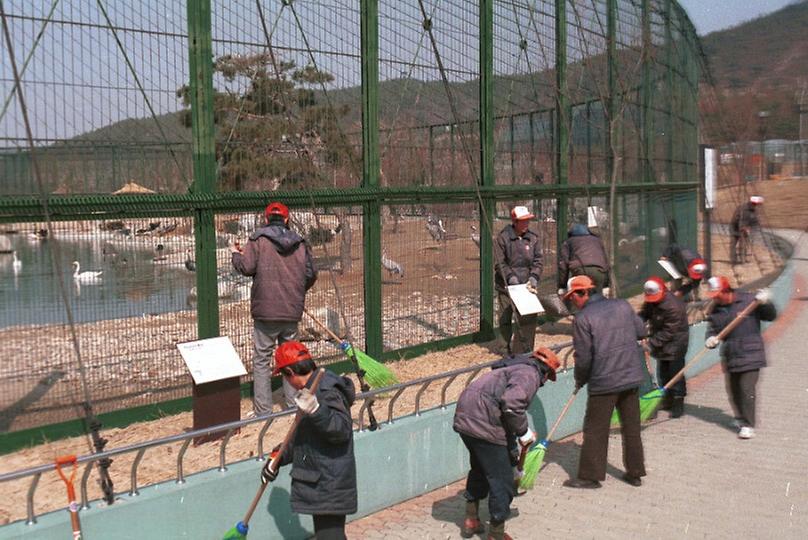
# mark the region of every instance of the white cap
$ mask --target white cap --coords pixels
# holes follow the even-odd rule
[[[515,206],[511,211],[511,220],[518,220],[533,219],[535,216],[530,212],[526,206]]]
[[[761,196],[751,196],[749,200],[753,204],[763,204],[764,200],[765,199]]]

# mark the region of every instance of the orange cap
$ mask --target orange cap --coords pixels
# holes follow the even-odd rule
[[[707,281],[708,289],[708,295],[712,298],[717,297],[720,293],[732,290],[729,280],[723,276],[713,276]]]
[[[660,278],[656,276],[652,276],[645,281],[644,286],[644,301],[651,303],[656,303],[660,301],[664,298],[666,291],[666,286],[664,281]]]
[[[556,381],[556,372],[560,366],[560,362],[556,354],[550,349],[546,347],[538,347],[533,353],[533,357],[545,364],[551,369],[547,376],[549,380]]]
[[[689,277],[692,279],[697,280],[703,278],[704,274],[707,269],[707,265],[705,261],[700,258],[696,258],[689,263],[687,268]]]
[[[289,210],[287,206],[282,203],[278,202],[272,202],[265,208],[265,216],[267,219],[271,215],[277,215],[281,216],[285,219],[288,219],[289,215]]]
[[[272,375],[277,376],[285,368],[301,361],[313,359],[306,346],[299,342],[292,340],[283,343],[277,347],[274,357],[275,365]]]
[[[593,281],[589,276],[582,275],[572,277],[568,280],[567,289],[564,299],[568,298],[575,292],[581,290],[587,290],[594,289],[595,285]]]

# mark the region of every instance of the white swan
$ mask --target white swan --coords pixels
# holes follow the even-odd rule
[[[12,266],[14,274],[17,274],[21,271],[22,267],[22,262],[19,258],[18,260],[16,249],[12,251],[13,261]]]
[[[80,272],[80,265],[78,261],[73,261],[72,266],[73,264],[74,269],[73,278],[76,282],[83,284],[92,284],[101,282],[101,277],[102,271],[90,271]]]

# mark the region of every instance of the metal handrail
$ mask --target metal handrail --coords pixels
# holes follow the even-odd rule
[[[182,444],[177,456],[177,473],[176,482],[180,484],[186,482],[183,467],[184,456],[191,442],[197,438],[225,432],[225,436],[219,451],[219,471],[226,472],[226,447],[233,434],[245,426],[259,422],[265,422],[258,434],[258,460],[263,458],[263,439],[266,432],[275,419],[295,414],[298,408],[294,407],[286,410],[200,429],[124,446],[99,453],[80,456],[76,459],[76,464],[86,464],[81,481],[81,509],[89,508],[87,485],[94,464],[100,460],[135,452],[136,456],[131,466],[129,495],[138,496],[137,471],[146,450],[160,446],[181,442]],[[359,411],[361,431],[367,403],[382,395],[394,394],[389,403],[387,423],[392,423],[394,406],[398,399],[408,388],[419,387],[413,407],[415,415],[419,415],[421,411],[420,401],[423,394],[433,381],[444,379],[449,379],[442,385],[441,392],[440,408],[446,407],[446,392],[449,385],[461,375],[469,374],[465,381],[465,388],[485,369],[500,361],[498,359],[484,363],[457,369],[357,394],[356,401],[363,400],[363,404]],[[55,463],[49,463],[26,469],[0,474],[0,482],[10,481],[32,477],[26,498],[27,512],[27,524],[36,524],[36,515],[34,511],[34,495],[42,474],[55,470]],[[571,346],[572,342],[550,347],[556,352]]]

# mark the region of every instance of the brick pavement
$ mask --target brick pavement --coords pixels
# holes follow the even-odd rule
[[[767,332],[768,368],[763,371],[759,385],[757,438],[747,441],[739,440],[730,424],[732,417],[720,369],[711,369],[690,382],[685,416],[677,420],[668,419],[665,412],[642,430],[648,474],[641,488],[633,488],[620,480],[623,471],[620,433],[613,433],[609,445],[609,466],[602,490],[583,491],[560,487],[562,482],[576,472],[581,439],[580,434],[551,444],[534,490],[514,501],[515,515],[507,522],[507,532],[517,539],[547,538],[618,539],[641,536],[645,538],[775,538],[779,540],[808,538],[808,363],[802,347],[808,328],[808,238],[802,238],[795,254],[795,288],[789,306]],[[463,515],[462,481],[350,523],[347,528],[349,539],[457,539]]]

